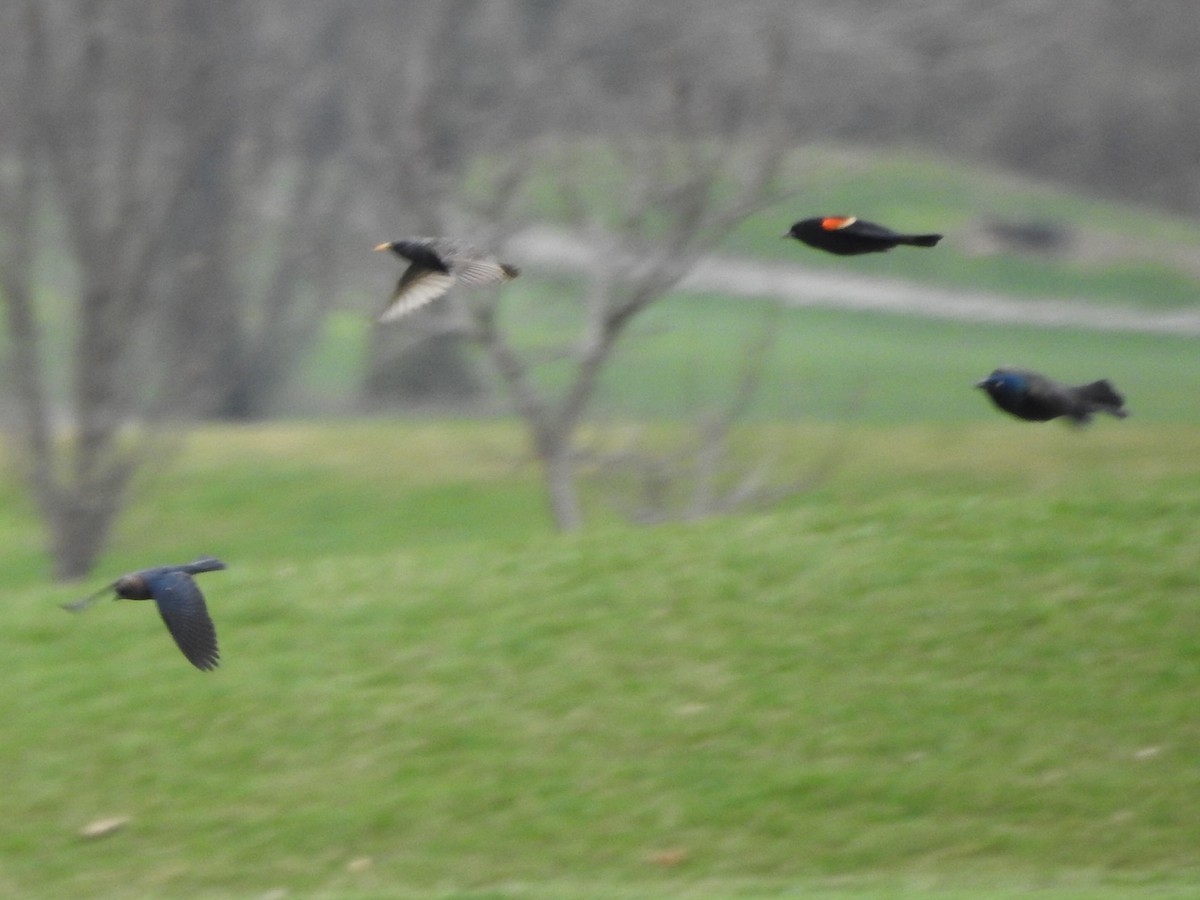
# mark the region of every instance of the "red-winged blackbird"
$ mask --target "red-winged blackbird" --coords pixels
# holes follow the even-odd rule
[[[83,599],[63,606],[69,611],[75,612],[86,608],[108,592],[114,591],[117,599],[145,600],[153,599],[166,626],[179,648],[192,664],[203,671],[217,668],[219,658],[216,633],[202,594],[192,576],[200,573],[226,569],[225,563],[213,557],[202,557],[188,564],[149,568],[121,576],[114,583]]]
[[[943,237],[939,234],[901,234],[878,224],[850,216],[828,216],[803,219],[795,223],[783,237],[792,237],[810,246],[838,255],[855,255],[876,252],[883,252],[901,244],[924,247],[934,247]]]
[[[1079,424],[1087,424],[1095,412],[1104,412],[1122,419],[1129,414],[1123,407],[1124,399],[1106,379],[1078,386],[1068,385],[1029,370],[1003,367],[995,370],[986,378],[974,385],[986,391],[994,404],[1000,409],[1016,417],[1030,421],[1045,421],[1064,416]]]
[[[442,238],[418,237],[382,243],[375,247],[375,251],[390,250],[411,263],[400,278],[385,309],[378,318],[379,323],[393,321],[441,297],[458,282],[469,284],[497,283],[517,277],[520,271],[515,267],[498,261],[493,257],[454,241]]]

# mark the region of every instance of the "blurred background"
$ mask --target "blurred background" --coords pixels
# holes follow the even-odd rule
[[[1185,0],[1143,8],[1100,1],[879,4],[875,2],[576,3],[565,0],[417,3],[231,2],[215,5],[124,2],[11,3],[3,12],[2,257],[9,384],[0,408],[55,537],[62,573],[84,571],[98,548],[82,535],[107,533],[116,499],[140,463],[117,434],[132,423],[358,413],[391,409],[479,414],[516,410],[528,424],[536,457],[563,470],[577,429],[602,393],[621,415],[688,416],[719,388],[695,372],[763,354],[761,333],[715,348],[682,331],[669,340],[695,352],[639,379],[660,389],[596,385],[630,319],[670,293],[707,253],[830,268],[830,262],[775,237],[803,215],[853,212],[907,229],[951,232],[943,251],[838,268],[839,276],[899,276],[964,291],[1103,296],[1111,301],[1177,307],[1191,297],[1198,267],[1187,239],[1139,224],[1111,231],[1111,213],[1063,202],[1060,192],[1110,201],[1189,223],[1200,204],[1192,107],[1200,13]],[[509,254],[528,274],[510,290],[509,315],[496,325],[497,297],[484,298],[458,318],[426,314],[398,329],[370,328],[399,266],[368,249],[395,236],[448,233]],[[875,305],[970,319],[990,314],[956,306],[953,294],[897,294],[897,285],[813,279],[731,262],[693,280],[693,290],[791,304]],[[844,412],[875,372],[822,389],[819,380],[782,414]],[[734,395],[790,394],[785,383],[743,370],[728,390]],[[55,426],[76,423],[69,466],[53,464]],[[1039,322],[1047,313],[992,304],[992,319]],[[555,520],[570,527],[582,517],[571,497],[554,503]],[[535,397],[529,382],[549,379],[559,395]],[[665,343],[645,340],[642,359],[663,355]],[[1086,323],[1101,314],[1078,310],[1067,320]],[[788,323],[776,318],[762,328],[784,335]],[[1171,332],[1189,321],[1144,326]],[[1005,255],[1033,257],[1006,268]]]
[[[0,831],[0,894],[262,895],[280,885],[328,892],[430,890],[582,878],[550,896],[581,896],[610,873],[638,896],[746,878],[775,891],[796,878],[886,872],[938,879],[992,871],[1042,885],[1049,872],[1192,878],[1197,824],[1176,802],[1195,788],[1194,684],[1200,284],[1200,3],[1091,0],[400,0],[9,0],[0,7],[0,422],[5,430],[0,579],[14,591],[4,650],[20,683],[0,705],[16,826]],[[225,557],[231,570],[205,577],[227,667],[209,679],[188,669],[142,603],[49,625],[49,604],[128,570],[206,553]],[[390,327],[375,324],[402,266],[376,244],[413,235],[447,235],[485,248],[523,273],[504,287],[460,290]],[[1133,413],[1083,430],[1004,419],[971,384],[999,364],[1025,365],[1074,384],[1109,377]],[[797,218],[832,213],[947,236],[938,247],[840,259],[780,237]],[[83,823],[108,814],[132,817],[114,852],[71,843]],[[73,754],[89,740],[98,750],[80,770]]]

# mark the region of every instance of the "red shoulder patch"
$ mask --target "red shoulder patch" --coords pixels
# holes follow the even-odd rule
[[[821,225],[823,229],[832,231],[844,228],[856,222],[858,217],[852,216],[847,217],[827,217],[822,220]]]

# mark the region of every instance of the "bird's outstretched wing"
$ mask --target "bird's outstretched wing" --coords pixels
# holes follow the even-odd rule
[[[62,608],[70,612],[80,612],[85,610],[107,594],[112,594],[116,585],[110,584],[92,594],[81,599],[67,604],[62,604]]]
[[[477,257],[468,259],[451,259],[451,270],[458,280],[468,284],[491,284],[500,283],[515,277],[518,273],[516,269],[511,266],[506,265],[491,257]]]
[[[154,585],[152,594],[164,623],[181,651],[192,664],[203,671],[217,668],[219,656],[215,627],[207,611],[203,595],[192,577],[185,572],[177,570],[163,575]]]
[[[400,318],[446,294],[456,281],[455,276],[447,272],[425,267],[417,263],[412,263],[404,272],[398,282],[385,309],[378,318],[378,322],[390,322]]]
[[[389,249],[411,263],[398,281],[386,307],[377,320],[382,323],[392,322],[442,297],[456,284],[475,285],[496,284],[517,277],[519,270],[465,244],[442,238],[413,238],[377,245],[376,250]]]

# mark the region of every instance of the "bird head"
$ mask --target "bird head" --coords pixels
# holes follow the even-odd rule
[[[150,599],[151,595],[149,586],[140,574],[135,573],[121,576],[112,586],[116,593],[116,599],[144,600]]]
[[[782,238],[788,238],[801,239],[803,235],[810,232],[813,224],[818,220],[812,219],[803,219],[792,224],[788,231],[781,235]]]
[[[1021,373],[1008,369],[998,368],[985,378],[975,383],[974,386],[994,395],[1001,394],[1014,394],[1019,393],[1027,388],[1027,380]]]

